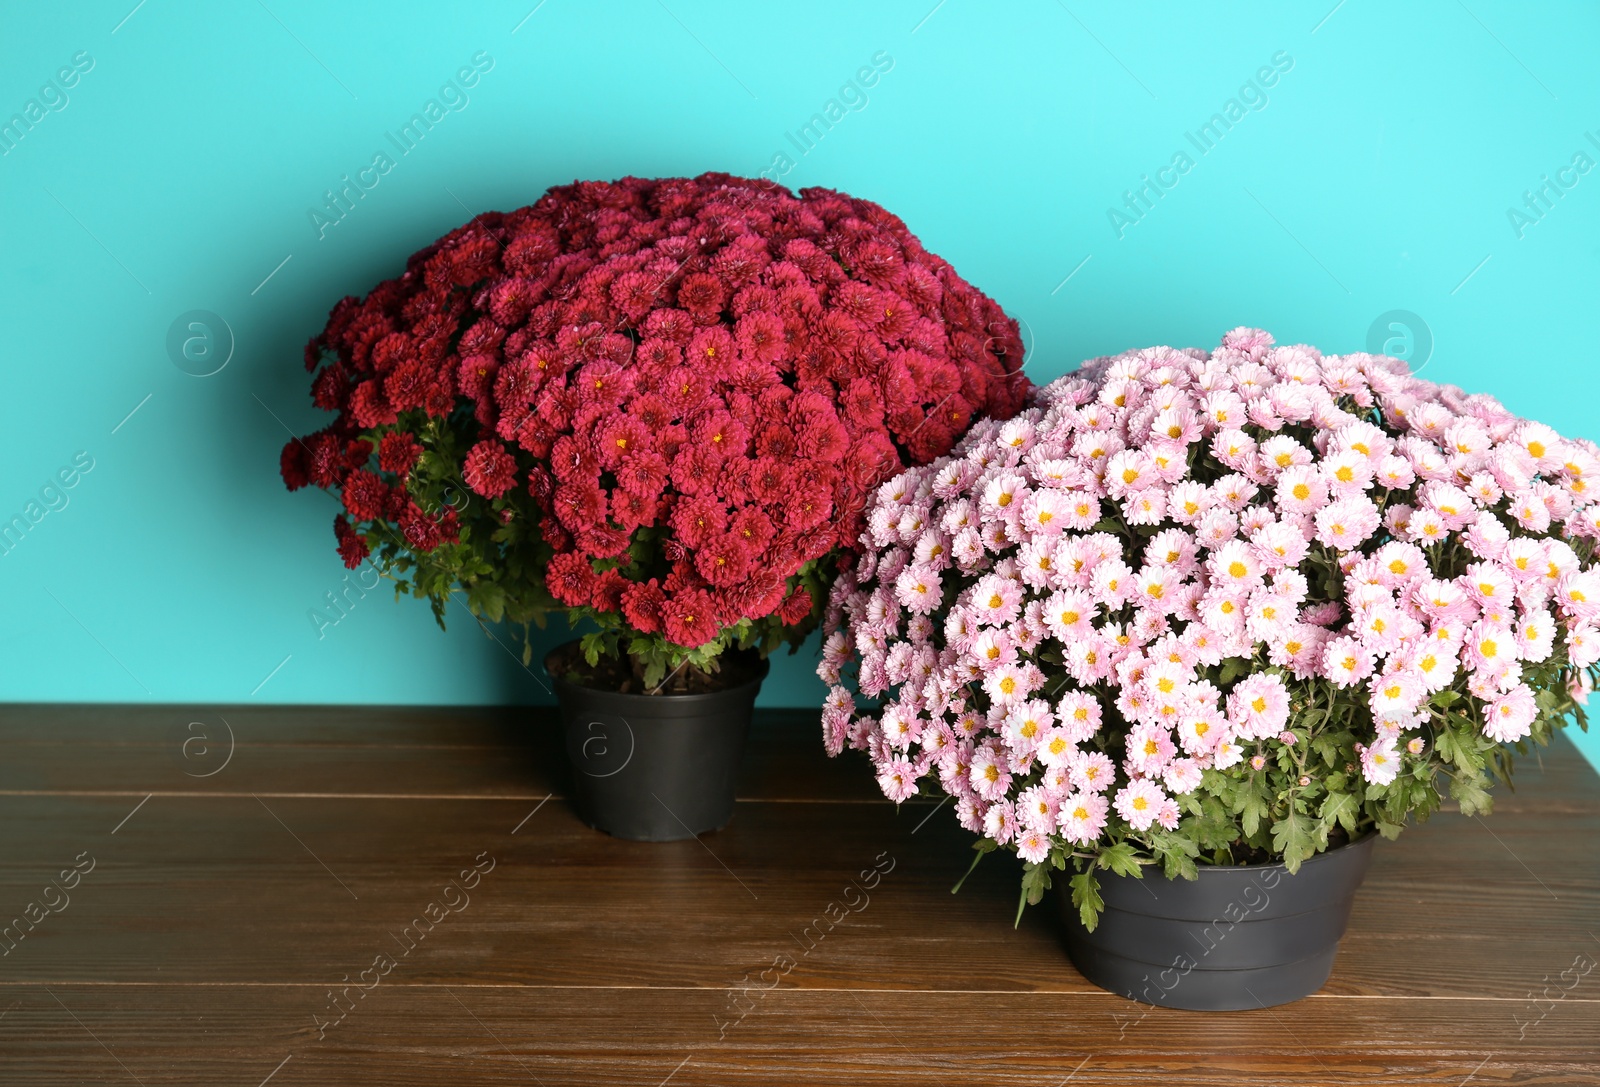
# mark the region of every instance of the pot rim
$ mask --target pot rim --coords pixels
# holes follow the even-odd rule
[[[770,672],[770,660],[753,649],[732,651],[756,655],[756,674],[747,682],[717,691],[688,694],[646,694],[589,687],[570,681],[551,671],[549,665],[552,658],[567,647],[580,644],[576,638],[550,649],[543,659],[542,667],[553,684],[574,691],[580,691],[622,699],[642,699],[654,704],[694,705],[698,702],[711,702],[737,695],[761,684]]]

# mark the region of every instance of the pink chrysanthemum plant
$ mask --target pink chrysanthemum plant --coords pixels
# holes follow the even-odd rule
[[[1365,354],[1329,356],[1240,327],[1214,353],[1158,347],[1095,360],[1044,388],[1016,419],[980,423],[945,457],[882,485],[869,509],[861,559],[834,587],[826,614],[824,740],[831,755],[848,746],[869,752],[885,795],[899,803],[922,791],[947,793],[980,852],[1013,849],[1026,864],[1019,914],[1069,868],[1072,900],[1091,929],[1101,909],[1097,870],[1135,875],[1154,862],[1169,876],[1195,877],[1198,866],[1280,861],[1293,872],[1310,856],[1374,832],[1394,838],[1410,816],[1426,818],[1448,794],[1465,814],[1489,811],[1491,779],[1508,780],[1512,745],[1545,744],[1570,715],[1581,724],[1600,658],[1599,448],[1514,416],[1494,399],[1415,378],[1400,360]]]

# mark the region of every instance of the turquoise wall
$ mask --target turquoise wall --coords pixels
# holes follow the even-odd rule
[[[838,188],[883,203],[1024,323],[1039,381],[1089,356],[1152,343],[1212,345],[1224,329],[1247,323],[1336,352],[1382,345],[1426,357],[1426,375],[1488,392],[1564,431],[1596,438],[1595,300],[1600,279],[1600,79],[1592,57],[1600,11],[1586,3],[1235,4],[979,3],[964,0],[762,6],[704,1],[441,5],[101,1],[7,8],[0,16],[0,114],[30,123],[0,130],[0,367],[6,453],[0,472],[0,516],[44,512],[1,559],[0,699],[475,703],[548,697],[464,614],[441,635],[422,603],[349,590],[342,619],[326,603],[350,586],[332,548],[328,497],[282,490],[275,463],[286,434],[316,427],[299,350],[337,298],[396,272],[407,254],[480,210],[515,207],[570,179],[728,171]],[[340,220],[323,223],[312,212],[384,149],[398,161]],[[768,704],[810,704],[820,695],[807,658],[780,662],[763,696]],[[447,108],[425,140],[400,155],[387,139],[431,98]],[[790,138],[835,96],[851,106],[814,146]],[[841,91],[880,52],[893,66],[870,87]]]

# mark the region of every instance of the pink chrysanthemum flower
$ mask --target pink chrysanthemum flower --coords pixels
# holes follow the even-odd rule
[[[1317,542],[1344,552],[1351,551],[1367,540],[1381,523],[1380,514],[1375,504],[1362,493],[1337,499],[1314,514]]]
[[[1016,840],[1017,855],[1026,862],[1035,863],[1042,862],[1050,853],[1050,838],[1048,834],[1037,830],[1028,830]]]
[[[1114,806],[1117,813],[1136,831],[1148,830],[1155,822],[1162,805],[1168,798],[1161,788],[1148,779],[1137,779],[1120,788],[1115,797]]]
[[[900,572],[895,582],[895,598],[901,605],[913,613],[926,615],[938,609],[942,603],[941,577],[939,571],[925,563],[914,563]]]
[[[1007,760],[993,744],[987,743],[979,746],[972,756],[969,778],[972,788],[983,799],[991,801],[1003,799],[1011,781],[1011,774]]]
[[[1098,839],[1106,824],[1109,806],[1105,796],[1093,792],[1075,791],[1064,797],[1058,808],[1058,822],[1061,833],[1069,842],[1079,845],[1089,844]]]
[[[1228,718],[1230,726],[1239,737],[1260,738],[1275,734],[1282,729],[1288,718],[1289,702],[1288,692],[1280,678],[1275,675],[1260,673],[1244,678],[1235,686],[1228,699]]]
[[[880,769],[878,776],[878,782],[885,796],[898,804],[916,794],[918,773],[911,762],[903,758],[895,758]]]
[[[1008,844],[1016,834],[1017,822],[1013,803],[1007,799],[990,806],[983,816],[983,833],[1000,845]]]
[[[1399,773],[1401,757],[1392,739],[1384,739],[1365,748],[1360,755],[1363,778],[1370,783],[1381,786],[1390,784]]]
[[[1035,785],[1023,790],[1017,800],[1017,817],[1022,826],[1031,831],[1047,834],[1056,829],[1060,797],[1053,794],[1042,785]]]

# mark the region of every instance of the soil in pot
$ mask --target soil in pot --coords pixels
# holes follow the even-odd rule
[[[1085,929],[1061,882],[1057,899],[1065,923],[1067,951],[1080,972],[1099,987],[1145,1003],[1195,1010],[1245,1010],[1292,1002],[1314,993],[1327,981],[1357,891],[1367,872],[1375,837],[1370,835],[1309,858],[1292,876],[1281,863],[1200,867],[1198,880],[1170,879],[1148,867],[1142,879],[1103,872],[1098,875],[1105,907],[1094,933]]]
[[[573,642],[553,650],[545,660],[560,706],[568,757],[573,768],[575,806],[586,823],[615,837],[646,841],[681,840],[723,827],[732,816],[738,772],[755,698],[769,665],[754,654],[725,653],[720,670],[707,678],[695,678],[679,693],[667,682],[658,694],[643,693],[642,680],[623,662],[603,662],[604,667],[588,668]]]

